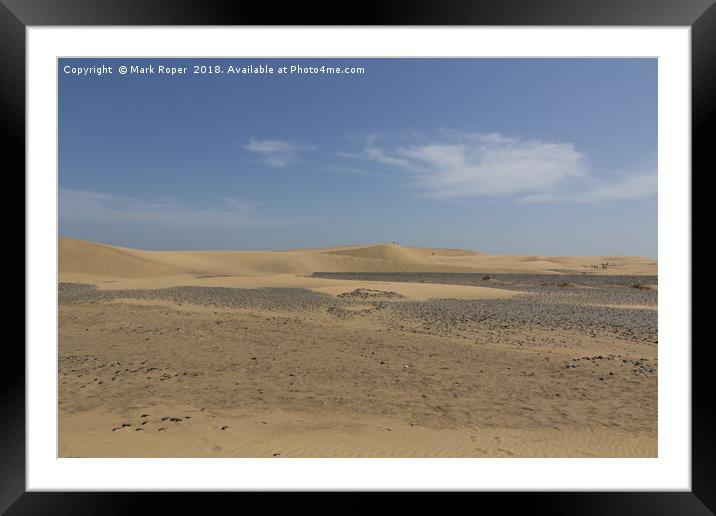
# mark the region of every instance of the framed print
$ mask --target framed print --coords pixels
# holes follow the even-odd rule
[[[707,514],[714,510],[713,398],[707,346],[692,345],[691,170],[701,165],[712,131],[716,10],[709,2],[616,4],[424,3],[412,8],[390,2],[357,11],[353,20],[210,3],[167,8],[162,4],[4,2],[3,11],[3,125],[26,181],[26,335],[24,352],[15,347],[5,379],[1,507],[10,514],[68,511],[117,512],[140,510],[150,493],[92,493],[112,491],[431,491],[522,492],[507,505],[528,504],[546,513]]]

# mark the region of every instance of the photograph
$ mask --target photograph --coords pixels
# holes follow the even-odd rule
[[[57,336],[58,458],[658,458],[658,58],[198,57],[58,57],[57,62]]]

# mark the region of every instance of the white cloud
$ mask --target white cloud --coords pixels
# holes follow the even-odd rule
[[[348,152],[338,152],[335,154],[339,157],[346,158],[353,158],[358,159],[363,158],[365,157],[361,154],[352,153]]]
[[[259,155],[259,161],[272,167],[281,168],[297,161],[299,152],[310,147],[286,141],[276,140],[261,140],[250,138],[248,144],[244,148]]]
[[[319,220],[311,217],[281,218],[260,217],[257,212],[258,204],[247,200],[226,198],[217,201],[214,206],[206,207],[189,206],[176,199],[162,199],[144,200],[88,191],[61,189],[59,193],[59,214],[61,221],[69,221],[154,224],[195,228],[199,227],[214,228],[258,227],[290,226],[297,223]]]
[[[537,194],[525,196],[519,200],[525,202],[544,202],[563,201],[586,202],[597,202],[617,200],[633,200],[656,197],[658,189],[657,173],[648,172],[628,175],[607,181],[591,180],[591,187],[582,192],[565,192],[558,194]]]
[[[649,197],[656,194],[656,172],[618,177],[609,181],[595,179],[588,173],[585,156],[571,143],[530,140],[504,136],[499,133],[464,133],[442,130],[439,141],[397,147],[387,152],[384,148],[366,146],[360,154],[342,153],[343,157],[361,158],[404,171],[407,182],[429,196],[443,199],[485,197],[513,197],[528,202],[541,202],[568,201],[591,202]]]
[[[373,171],[353,167],[337,166],[331,166],[327,168],[332,171],[335,171],[347,174],[362,176],[380,177],[382,174],[377,173]]]
[[[387,165],[403,167],[407,166],[411,163],[404,159],[397,157],[386,155],[384,149],[376,147],[369,147],[364,148],[361,153],[341,152],[336,153],[337,157],[352,159],[367,159]]]
[[[577,196],[575,200],[584,201],[625,200],[646,198],[656,196],[658,191],[658,182],[657,174],[652,172],[618,178],[615,182],[599,184],[592,190]]]
[[[385,164],[395,166],[400,166],[404,167],[409,165],[408,161],[404,159],[390,156],[385,154],[385,152],[383,149],[375,147],[369,147],[363,150],[367,157],[371,159],[379,162]]]

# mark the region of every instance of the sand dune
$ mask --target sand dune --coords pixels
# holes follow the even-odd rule
[[[592,256],[578,257],[556,257],[495,255],[455,249],[414,248],[388,244],[280,251],[145,251],[61,237],[59,241],[59,272],[61,281],[71,281],[110,278],[140,278],[178,276],[221,276],[302,275],[318,272],[504,272],[539,273],[580,272],[606,274],[657,274],[656,260],[639,257]],[[609,262],[608,269],[594,268]]]
[[[66,238],[59,238],[59,270],[60,274],[67,272],[80,273],[93,276],[126,277],[146,277],[178,274],[184,272],[184,270],[168,264],[160,259],[155,259],[151,253],[137,250]]]
[[[650,457],[657,455],[657,289],[634,278],[594,276],[608,274],[657,274],[655,261],[636,257],[563,257],[493,255],[458,249],[415,248],[386,244],[278,251],[144,251],[60,237],[59,246],[59,455],[65,457]],[[362,272],[368,274],[312,276],[313,272]],[[400,272],[432,273],[411,276]]]

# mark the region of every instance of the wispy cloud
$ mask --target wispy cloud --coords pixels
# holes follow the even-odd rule
[[[437,141],[398,146],[391,149],[367,145],[358,153],[343,153],[341,157],[362,159],[404,171],[406,181],[428,196],[444,199],[480,197],[513,198],[528,202],[547,202],[564,201],[593,202],[642,198],[653,196],[656,192],[656,171],[621,175],[608,180],[594,178],[588,170],[586,157],[570,142],[549,142],[536,139],[526,140],[516,137],[508,137],[498,133],[462,133],[454,131],[440,131]]]
[[[329,166],[328,170],[332,171],[336,171],[342,173],[351,175],[364,176],[379,177],[384,175],[377,172],[360,168],[341,166]]]
[[[192,228],[280,227],[321,220],[313,217],[297,217],[287,218],[265,217],[258,213],[259,204],[248,200],[227,198],[218,200],[214,205],[200,207],[187,205],[177,198],[145,200],[119,196],[98,192],[62,189],[59,193],[59,215],[61,221],[85,221],[115,223],[135,223],[174,226]]]
[[[287,141],[266,139],[262,140],[250,138],[248,144],[244,146],[245,149],[258,155],[259,161],[269,166],[277,168],[285,167],[297,161],[298,161],[300,151],[312,148],[312,146],[302,145]]]
[[[645,172],[618,178],[618,179],[612,182],[604,182],[597,185],[590,191],[576,196],[576,200],[583,201],[625,200],[655,197],[658,192],[658,180],[656,172]]]
[[[368,147],[364,149],[365,155],[370,159],[388,165],[404,167],[410,165],[410,162],[407,160],[399,157],[391,156],[386,153],[384,149],[376,147]]]
[[[589,186],[581,191],[574,190],[555,193],[541,193],[528,195],[519,199],[523,202],[532,203],[566,201],[566,202],[597,203],[605,201],[634,200],[654,197],[658,194],[657,174],[652,172],[639,172],[608,180],[610,181],[593,179],[589,181]]]

